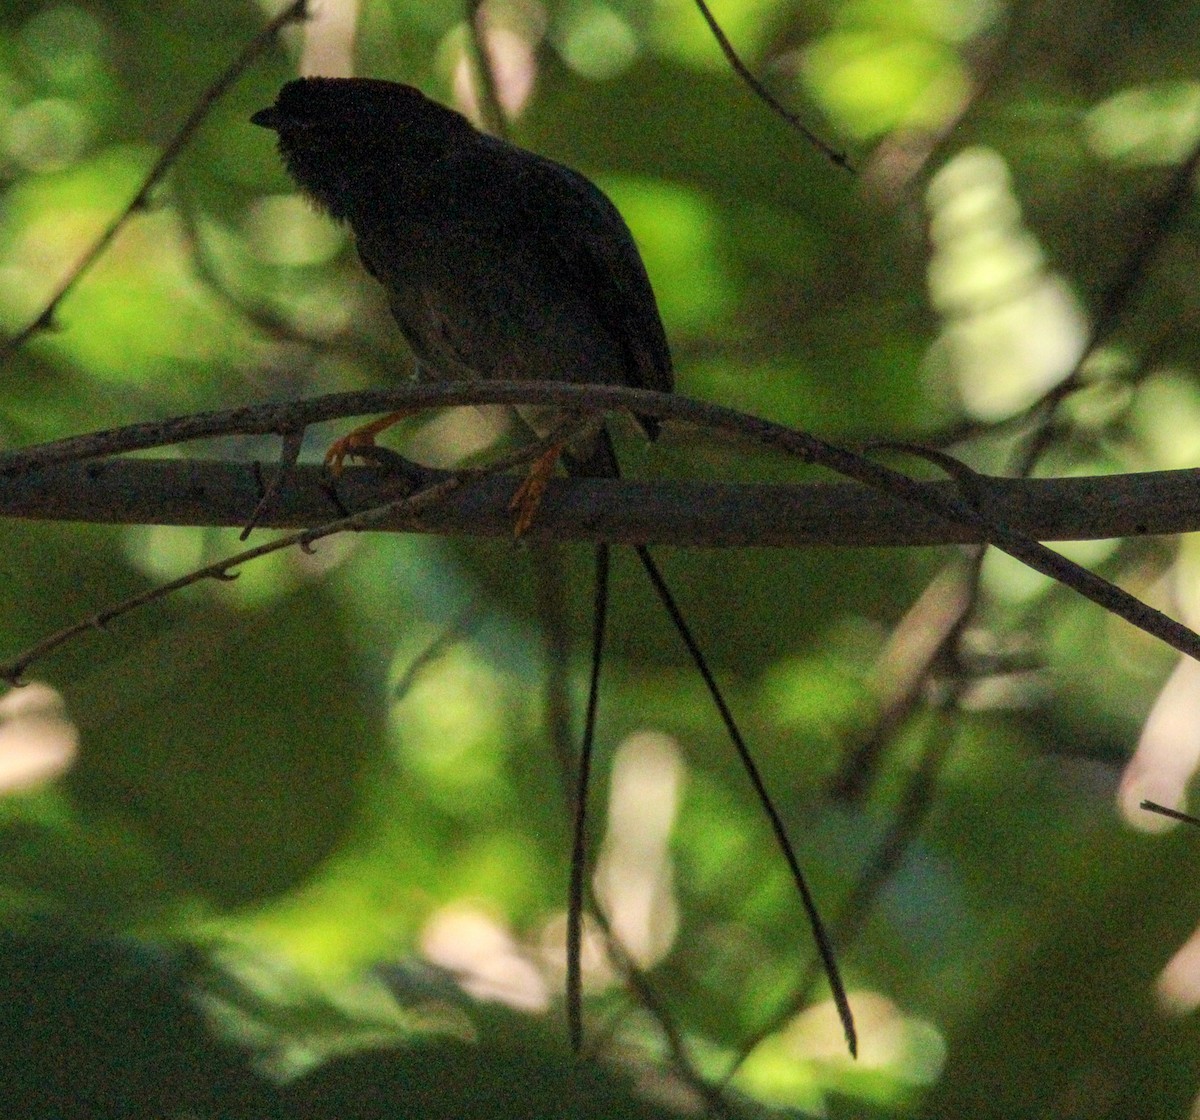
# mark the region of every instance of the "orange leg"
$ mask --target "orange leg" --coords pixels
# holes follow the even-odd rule
[[[520,538],[533,522],[538,508],[564,448],[564,444],[558,442],[549,448],[532,463],[528,474],[515,492],[509,504],[509,510],[515,514],[514,536]],[[376,436],[411,414],[411,410],[401,410],[387,415],[357,428],[332,443],[325,454],[325,464],[336,477],[342,473],[345,459],[363,454],[374,446]]]
[[[401,410],[390,414],[357,428],[332,443],[326,453],[324,463],[336,478],[342,474],[345,458],[358,456],[374,446],[376,436],[385,430],[411,414],[411,410]]]
[[[547,486],[562,453],[564,445],[559,443],[553,445],[533,462],[528,474],[514,494],[509,504],[509,510],[516,514],[514,526],[514,537],[520,538],[528,529],[533,521]]]

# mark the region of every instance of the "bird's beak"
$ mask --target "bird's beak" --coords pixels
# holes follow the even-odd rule
[[[250,122],[259,126],[277,131],[284,122],[284,116],[274,105],[257,112],[250,118]]]

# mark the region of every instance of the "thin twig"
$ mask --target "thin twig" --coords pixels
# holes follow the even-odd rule
[[[1151,202],[1130,248],[1100,302],[1093,330],[1071,372],[1025,412],[1025,418],[1041,415],[1041,422],[1027,441],[1013,468],[1018,477],[1027,478],[1052,442],[1059,406],[1081,385],[1082,371],[1091,354],[1113,333],[1187,200],[1192,196],[1192,183],[1200,158],[1200,142],[1176,170],[1162,198]],[[957,662],[962,633],[976,608],[981,591],[981,570],[986,548],[976,549],[962,586],[962,600],[917,673],[911,675],[903,692],[883,712],[873,734],[841,767],[834,789],[848,796],[860,792],[883,750],[915,712],[920,692],[938,665]],[[847,944],[914,836],[928,803],[932,773],[923,768],[910,779],[903,800],[904,808],[864,875],[856,884],[837,927],[839,943]],[[980,476],[956,460],[933,450],[909,446],[903,449],[937,463],[959,482],[969,500],[977,501],[980,493]],[[816,979],[810,975],[781,1012],[751,1038],[730,1070],[730,1076],[758,1043],[782,1024],[803,1002]],[[945,759],[948,735],[929,749],[925,762],[936,769]],[[1200,825],[1200,820],[1144,801],[1141,807]],[[957,704],[963,687],[960,681],[941,705],[943,713]]]
[[[239,536],[239,540],[245,541],[259,524],[278,496],[284,484],[294,477],[303,443],[304,429],[297,429],[283,434],[281,442],[280,462],[278,468],[265,488],[261,498]]]
[[[568,1032],[571,1048],[576,1055],[580,1053],[583,1039],[581,962],[584,885],[587,869],[587,802],[594,751],[596,721],[607,617],[610,556],[609,545],[601,543],[595,548],[595,584],[593,604],[593,629],[588,692],[583,735],[577,767],[572,812],[573,819],[567,918],[567,976],[566,989]]]
[[[776,114],[835,165],[854,175],[858,174],[846,154],[835,149],[804,124],[797,114],[789,110],[768,90],[743,61],[717,21],[705,0],[695,0],[696,5],[723,53],[732,68],[756,96],[761,100]]]
[[[123,600],[54,633],[22,651],[9,661],[0,664],[0,679],[14,686],[22,683],[21,678],[30,666],[81,634],[104,628],[115,619],[162,599],[181,589],[211,579],[227,581],[237,577],[231,570],[266,555],[292,547],[306,548],[321,539],[341,532],[365,530],[400,509],[416,512],[435,504],[448,494],[474,480],[531,461],[562,438],[561,426],[545,439],[517,450],[485,468],[449,473],[416,493],[378,507],[348,515],[315,527],[292,533],[202,567],[174,580]]]
[[[116,236],[133,215],[147,206],[152,192],[165,176],[206,118],[214,105],[267,47],[281,27],[307,18],[307,0],[296,0],[266,24],[218,78],[204,91],[179,129],[168,143],[129,203],[111,222],[70,271],[38,315],[0,348],[0,361],[4,361],[35,334],[52,327],[57,310],[63,300],[108,248]]]
[[[1041,421],[1014,466],[1017,476],[1028,477],[1052,441],[1057,411],[1064,400],[1079,387],[1087,359],[1113,333],[1192,190],[1192,181],[1200,161],[1199,143],[1176,170],[1162,198],[1150,202],[1136,238],[1102,298],[1092,332],[1069,375],[1030,407],[1025,416],[1041,415]],[[868,778],[870,765],[915,709],[917,696],[937,664],[956,659],[962,631],[975,609],[981,589],[980,576],[986,549],[977,549],[965,587],[965,597],[952,622],[896,706],[886,712],[866,746],[842,766],[838,783],[843,792],[858,791]],[[839,939],[853,937],[876,895],[899,862],[927,807],[932,774],[923,769],[911,779],[904,798],[904,808],[863,878],[858,881],[838,925]],[[956,459],[932,449],[897,444],[892,445],[938,464],[959,483],[969,501],[976,504],[982,492],[981,477]],[[808,977],[782,1012],[751,1038],[730,1071],[730,1076],[758,1043],[782,1024],[802,1003],[815,979]],[[1142,808],[1200,825],[1200,819],[1144,801]],[[935,768],[943,764],[948,735],[943,742],[935,742],[925,758]],[[943,703],[943,712],[958,703],[961,683]]]
[[[1143,800],[1140,804],[1140,808],[1161,815],[1187,823],[1200,826],[1200,818],[1180,811],[1169,808],[1148,800]]]
[[[1200,162],[1200,140],[1175,169],[1162,195],[1148,202],[1132,243],[1100,300],[1093,329],[1077,361],[1066,377],[1026,410],[1026,415],[1042,417],[1038,427],[1029,438],[1011,472],[1022,477],[1031,473],[1049,447],[1055,430],[1055,419],[1061,403],[1080,387],[1084,367],[1092,355],[1114,332],[1137,293],[1138,288],[1179,217],[1193,198],[1193,181]]]
[[[588,879],[587,895],[593,916],[605,936],[613,963],[624,976],[638,1000],[657,1024],[680,1076],[706,1105],[709,1114],[727,1120],[734,1120],[737,1115],[721,1087],[712,1083],[697,1071],[682,1032],[667,1007],[660,999],[644,971],[639,967],[614,931]]]

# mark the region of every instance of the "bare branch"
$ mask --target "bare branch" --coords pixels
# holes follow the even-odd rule
[[[103,454],[120,445],[127,449],[230,431],[288,432],[331,414],[343,415],[356,410],[380,413],[399,409],[487,403],[548,403],[578,415],[625,408],[643,416],[678,419],[750,440],[806,462],[825,467],[959,530],[969,530],[972,538],[997,547],[1030,567],[1062,583],[1189,656],[1200,658],[1200,635],[1137,599],[1117,586],[1069,560],[988,513],[990,488],[1002,484],[961,467],[957,484],[948,489],[924,483],[849,450],[804,433],[720,406],[662,393],[609,386],[581,386],[562,383],[480,382],[421,384],[354,394],[339,394],[303,402],[187,417],[157,425],[141,425],[0,456],[0,475],[28,472],[32,463],[60,462]],[[1137,531],[1147,531],[1139,520]],[[751,538],[742,544],[761,543]]]
[[[981,542],[985,534],[977,525],[951,520],[899,502],[887,491],[840,484],[776,485],[563,478],[552,480],[529,538],[664,544],[686,547],[925,546]],[[260,475],[252,464],[205,460],[93,459],[103,447],[153,446],[167,439],[142,440],[146,428],[177,431],[193,419],[198,429],[233,431],[224,412],[220,423],[201,423],[201,417],[133,427],[0,455],[0,516],[99,523],[245,526],[264,495]],[[982,516],[1039,541],[1087,540],[1200,531],[1200,474],[1194,469],[1122,475],[1029,480],[977,476],[978,510]],[[512,531],[506,508],[513,480],[488,477],[417,518],[396,513],[377,522],[378,530],[503,537]],[[319,524],[336,512],[324,470],[316,464],[301,464],[288,471],[271,504],[254,523],[265,528],[292,529]],[[362,510],[394,500],[398,476],[375,468],[349,468],[338,482],[337,494],[348,510]],[[961,492],[956,482],[909,482],[932,501],[953,501]],[[268,431],[279,406],[264,406]],[[261,416],[241,430],[262,430]],[[531,400],[543,386],[527,386]]]
[[[552,480],[528,535],[530,540],[572,540],[685,547],[903,547],[979,543],[985,534],[979,526],[949,521],[903,504],[883,493],[848,484],[741,484],[565,478]],[[120,459],[101,463],[63,464],[0,479],[0,516],[46,521],[240,527],[249,523],[263,492],[255,465],[206,460]],[[1045,541],[1087,540],[1200,531],[1200,472],[1184,470],[1130,475],[1023,480],[988,478],[983,482],[979,508],[984,519],[1002,521],[1028,537]],[[499,537],[511,535],[512,521],[505,507],[514,490],[513,478],[485,478],[418,517],[397,510],[373,526],[380,531]],[[323,467],[306,463],[292,469],[254,525],[270,529],[295,529],[320,523],[337,511]],[[348,468],[337,484],[337,495],[348,511],[372,508],[396,497],[398,477],[374,468]],[[953,501],[959,491],[953,482],[914,483],[932,501]]]
[[[1159,804],[1149,800],[1142,800],[1139,807],[1144,810],[1187,823],[1200,826],[1200,818]]]
[[[47,637],[0,665],[0,679],[17,686],[30,666],[83,633],[104,628],[109,622],[168,596],[177,591],[208,579],[225,580],[237,578],[232,570],[263,556],[295,546],[306,549],[320,539],[343,532],[368,530],[397,509],[419,514],[424,508],[435,505],[451,493],[473,480],[530,461],[560,438],[561,427],[548,437],[500,459],[486,469],[446,473],[417,491],[375,507],[288,535],[205,566],[177,579],[128,598]]]

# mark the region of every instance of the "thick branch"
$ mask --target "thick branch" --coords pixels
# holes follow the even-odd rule
[[[906,546],[978,542],[987,535],[976,525],[948,521],[881,491],[851,484],[747,485],[564,479],[552,482],[529,535],[530,539],[580,540],[701,547]],[[246,525],[261,498],[265,474],[251,465],[199,460],[117,459],[65,464],[0,477],[0,516],[43,520],[208,526]],[[1117,476],[1034,480],[988,479],[981,489],[979,511],[983,519],[1039,540],[1078,540],[1200,531],[1200,471],[1185,470]],[[318,465],[298,465],[256,523],[263,528],[296,529],[329,521],[339,515],[338,500],[350,512],[393,502],[402,490],[400,481],[374,468],[347,469],[331,496],[328,478]],[[503,476],[477,479],[416,516],[397,513],[372,527],[382,530],[511,538],[513,517],[506,507],[517,479]],[[937,504],[953,502],[961,492],[956,482],[916,483]]]

